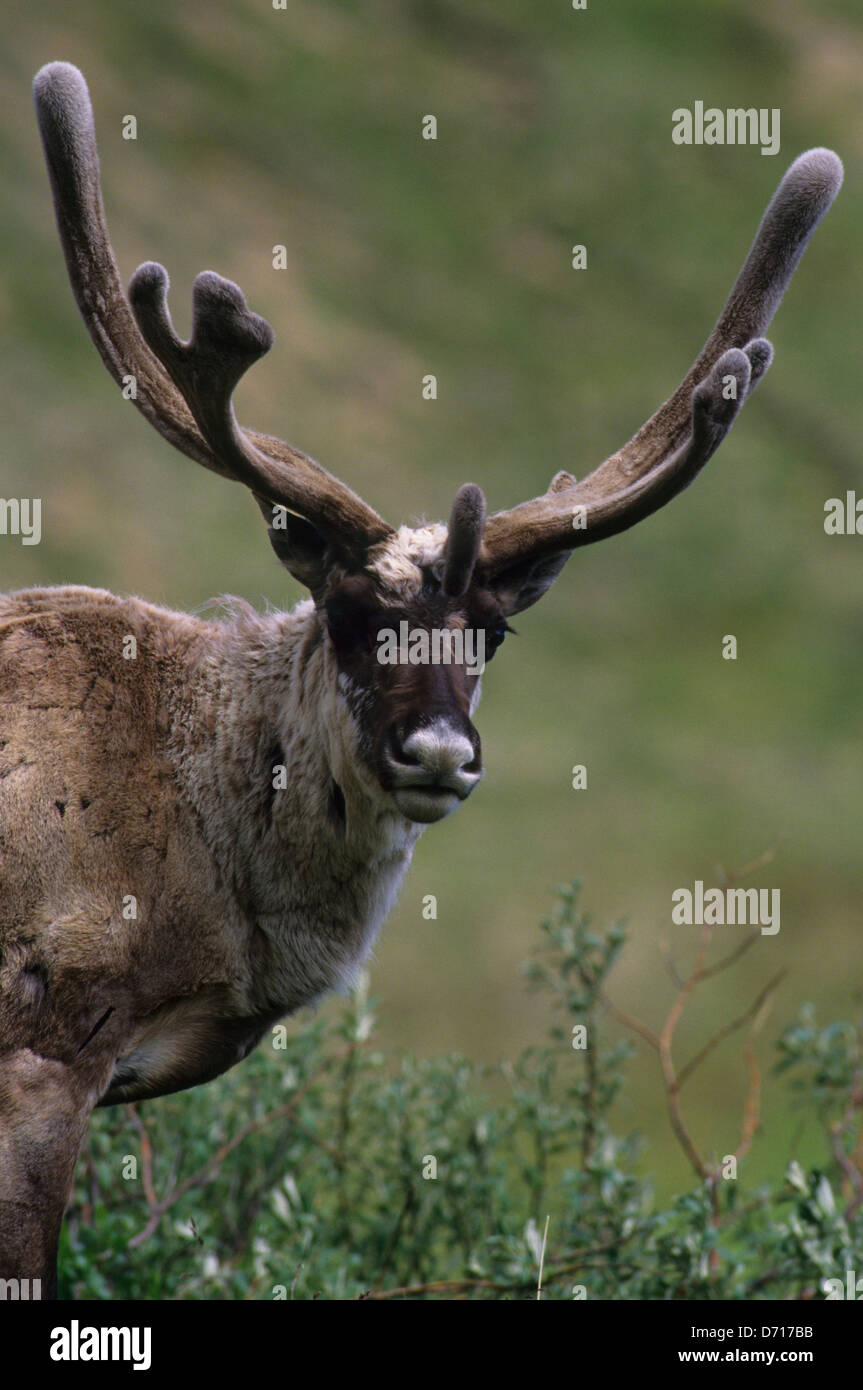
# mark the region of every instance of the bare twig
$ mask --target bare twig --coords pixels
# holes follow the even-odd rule
[[[540,1301],[541,1297],[544,1261],[549,1223],[550,1215],[547,1213],[540,1253],[539,1270],[536,1299]]]
[[[382,1301],[394,1298],[418,1296],[430,1293],[468,1293],[474,1290],[485,1289],[501,1292],[534,1291],[533,1281],[523,1280],[503,1282],[487,1278],[445,1280],[406,1286],[385,1290],[371,1290],[359,1295],[359,1301]],[[585,1249],[576,1260],[567,1262],[545,1272],[544,1278],[547,1283],[575,1274],[590,1266],[589,1262],[595,1258],[616,1249],[640,1233],[641,1227],[636,1227],[626,1234],[603,1244]],[[616,1268],[626,1268],[620,1264]]]
[[[760,1101],[761,1089],[760,1074],[751,1042],[747,1041],[745,1050],[750,1082],[744,1105],[741,1139],[734,1157],[739,1161],[747,1152],[757,1131],[760,1120]]]
[[[757,1015],[759,1011],[788,971],[782,969],[772,978],[749,1007],[738,1017],[722,1027],[681,1069],[678,1075],[678,1087],[682,1088],[688,1078],[719,1044]]]
[[[158,1199],[154,1189],[153,1180],[152,1147],[149,1132],[134,1103],[126,1105],[126,1111],[138,1132],[141,1146],[142,1184],[148,1207],[151,1211],[158,1206]]]
[[[156,1199],[150,1213],[150,1217],[144,1228],[128,1242],[128,1249],[139,1247],[154,1233],[162,1217],[192,1189],[202,1186],[216,1176],[225,1158],[250,1136],[274,1121],[289,1117],[301,1099],[327,1063],[325,1061],[294,1094],[289,1102],[242,1127],[235,1136],[220,1147],[197,1172],[182,1182],[161,1200]]]
[[[659,1052],[666,1092],[669,1115],[675,1135],[699,1178],[705,1179],[710,1171],[698,1151],[684,1123],[679,1102],[679,1081],[675,1071],[671,1050],[674,1032],[688,1000],[702,977],[707,946],[710,938],[710,927],[702,929],[695,966],[672,1004],[660,1034]]]

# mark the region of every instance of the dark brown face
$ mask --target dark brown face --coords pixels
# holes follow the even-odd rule
[[[391,603],[371,575],[354,575],[343,580],[328,594],[322,613],[338,660],[340,689],[350,707],[358,728],[361,755],[407,820],[425,823],[440,820],[469,795],[482,776],[480,737],[469,718],[478,698],[482,664],[492,658],[508,629],[500,606],[490,592],[472,584],[458,600],[447,597],[429,572],[421,595],[404,608]]]

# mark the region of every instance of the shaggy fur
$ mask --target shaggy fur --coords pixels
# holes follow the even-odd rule
[[[63,1181],[70,1179],[76,1149],[92,1105],[162,1094],[206,1081],[244,1057],[276,1019],[349,982],[369,951],[402,881],[422,827],[401,815],[358,750],[358,727],[317,608],[307,600],[290,613],[262,617],[243,606],[224,622],[209,622],[96,590],[63,587],[0,597],[0,1056],[0,1209],[5,1259],[22,1277],[45,1272],[41,1256],[40,1167],[50,1170],[59,1152],[69,1150]],[[422,579],[415,562],[440,558],[427,532],[412,545],[391,544],[379,563],[397,585],[389,597],[402,605]],[[34,1221],[23,1220],[29,1189],[33,1189]],[[273,774],[284,766],[287,785],[276,791]],[[21,1239],[9,1244],[15,1209]],[[62,1212],[65,1188],[51,1216]]]

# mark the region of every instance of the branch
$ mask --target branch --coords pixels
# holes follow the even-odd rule
[[[784,969],[779,971],[763,989],[747,1010],[718,1031],[680,1071],[678,1075],[678,1088],[682,1088],[686,1080],[717,1046],[756,1015],[787,973]]]
[[[153,1184],[152,1149],[149,1133],[133,1102],[126,1106],[127,1114],[132,1121],[139,1134],[141,1150],[143,1190],[150,1210],[154,1210],[158,1205],[158,1200]]]
[[[184,1196],[191,1190],[204,1184],[216,1175],[225,1158],[247,1138],[275,1120],[288,1118],[327,1062],[310,1075],[288,1103],[247,1124],[230,1140],[223,1144],[199,1170],[181,1183],[164,1198],[154,1202],[148,1222],[142,1230],[128,1241],[127,1249],[137,1248],[154,1233],[162,1217]]]

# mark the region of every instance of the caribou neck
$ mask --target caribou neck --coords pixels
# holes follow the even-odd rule
[[[223,881],[235,896],[245,917],[267,933],[295,932],[302,914],[313,932],[318,919],[339,927],[350,956],[364,955],[397,892],[423,827],[402,818],[359,758],[353,722],[339,687],[334,656],[310,599],[288,612],[262,616],[239,604],[231,622],[210,627],[197,659],[196,695],[190,717],[188,686],[172,721],[172,755],[183,795],[195,810],[202,835]]]

